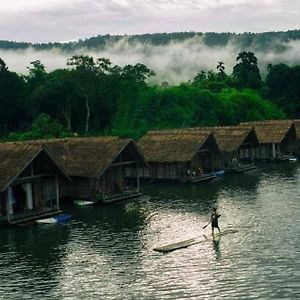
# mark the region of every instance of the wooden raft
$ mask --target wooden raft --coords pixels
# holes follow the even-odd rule
[[[230,234],[236,233],[239,231],[232,229],[229,229],[222,231],[221,234],[217,233],[210,237],[203,235],[204,239],[201,239],[201,235],[200,237],[196,237],[191,239],[185,240],[170,244],[157,247],[153,249],[155,251],[165,253],[173,251],[179,249],[186,248],[190,246],[204,242],[211,240],[215,240],[217,238]]]

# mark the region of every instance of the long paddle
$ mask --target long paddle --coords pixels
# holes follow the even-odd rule
[[[203,230],[204,229],[210,224],[211,224],[212,220],[210,220],[208,224],[207,222],[207,224],[203,226]],[[217,215],[217,219],[218,218],[222,215]]]
[[[209,223],[203,226],[203,230],[204,229],[212,222],[210,221]]]

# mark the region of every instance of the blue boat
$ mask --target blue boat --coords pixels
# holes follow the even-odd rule
[[[70,220],[72,216],[68,214],[62,214],[48,218],[36,220],[36,223],[43,224],[51,224],[60,223],[64,223]]]
[[[218,177],[220,177],[224,175],[225,173],[225,171],[223,170],[219,170],[215,172],[215,175]]]

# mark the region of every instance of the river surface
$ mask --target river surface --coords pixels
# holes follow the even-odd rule
[[[228,175],[216,181],[191,185],[171,184],[149,185],[144,188],[144,194],[141,198],[105,206],[89,207],[76,207],[70,204],[64,206],[64,211],[73,215],[72,221],[64,225],[38,225],[0,229],[0,299],[138,299],[296,299],[300,298],[300,163],[281,163],[277,164],[262,165],[254,172],[241,175]],[[237,233],[225,235],[215,241],[211,239],[210,226],[203,230],[202,226],[206,224],[213,206],[217,206],[221,215],[219,222],[221,230],[238,229]],[[154,247],[194,237],[204,240],[201,243],[165,254],[153,251]]]

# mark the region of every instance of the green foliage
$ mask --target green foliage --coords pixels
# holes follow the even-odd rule
[[[224,89],[218,93],[213,93],[198,86],[183,84],[179,86],[174,86],[166,88],[150,87],[140,90],[137,101],[133,102],[129,105],[124,105],[120,107],[113,124],[113,133],[117,135],[131,136],[137,138],[141,136],[151,129],[163,129],[202,126],[227,125],[235,125],[243,121],[284,118],[285,116],[274,104],[267,100],[262,99],[256,91],[248,89],[240,91],[235,89]]]
[[[286,117],[284,113],[274,104],[268,100],[262,99],[260,95],[254,90],[248,89],[241,90],[231,89],[224,89],[218,94],[218,98],[222,106],[221,111],[220,116],[219,123],[223,125],[235,125],[241,122],[246,121],[258,120],[275,119],[282,119]]]
[[[12,140],[10,141],[19,140],[30,140],[39,139],[60,138],[70,136],[70,133],[65,129],[56,121],[50,118],[50,116],[45,114],[41,114],[33,123],[32,126],[31,131],[25,132],[21,132],[11,133],[4,139],[7,140]]]
[[[252,88],[256,89],[261,87],[261,78],[259,69],[257,63],[257,59],[254,54],[255,53],[249,52],[242,51],[236,58],[237,64],[234,66],[233,71],[233,76],[236,81],[237,87],[242,88],[249,87],[247,88]]]
[[[207,72],[201,71],[196,75],[193,81],[175,86],[165,84],[161,86],[149,85],[147,80],[156,74],[143,64],[120,66],[112,64],[110,60],[105,58],[95,59],[87,55],[73,56],[68,60],[66,69],[58,69],[48,73],[40,61],[33,61],[30,65],[28,76],[22,76],[9,71],[4,61],[0,59],[0,134],[8,140],[49,138],[66,136],[76,132],[82,135],[99,134],[117,135],[138,138],[151,129],[163,129],[199,126],[234,125],[243,121],[288,118],[300,118],[300,66],[290,67],[282,64],[269,67],[265,83],[261,81],[255,55],[249,52],[243,52],[238,55],[233,75],[227,75],[223,61],[218,62],[216,70]]]
[[[273,65],[269,65],[269,71],[266,78],[266,92],[267,96],[271,98],[279,106],[292,118],[300,118],[300,66],[290,67],[284,64]]]

